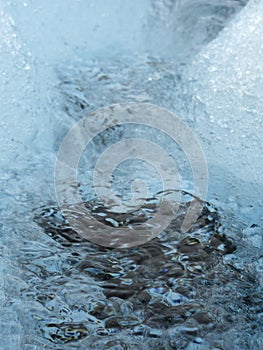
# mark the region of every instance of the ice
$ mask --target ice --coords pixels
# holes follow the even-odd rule
[[[262,117],[263,107],[263,67],[262,63],[263,49],[263,20],[262,16],[263,8],[263,1],[251,1],[232,22],[231,24],[195,58],[192,69],[192,74],[190,78],[193,83],[194,94],[196,101],[203,105],[206,112],[196,116],[196,127],[203,140],[204,149],[209,163],[210,173],[210,198],[217,197],[229,205],[235,216],[251,224],[262,223],[263,215],[262,199],[263,181],[262,175],[263,161],[263,121]]]
[[[254,224],[249,227],[246,227],[243,231],[244,239],[245,237],[246,241],[250,243],[251,245],[260,249],[263,245],[263,239],[262,228]]]
[[[1,17],[0,30],[1,43],[0,47],[1,63],[0,71],[1,79],[1,150],[1,165],[15,157],[17,153],[29,145],[32,149],[32,144],[42,149],[49,148],[53,116],[51,111],[56,108],[58,103],[54,94],[54,88],[57,83],[53,65],[68,55],[75,56],[80,47],[87,52],[96,51],[117,51],[120,46],[124,49],[135,50],[140,48],[140,35],[142,31],[142,19],[149,1],[136,1],[132,6],[128,3],[124,4],[120,1],[114,1],[105,5],[103,1],[78,1],[76,5],[70,1],[60,2],[47,1],[37,4],[33,0],[24,2],[18,1],[0,3],[0,13]]]
[[[50,0],[43,2],[37,3],[33,0],[29,0],[24,3],[18,0],[10,2],[6,1],[5,5],[6,10],[11,14],[14,21],[19,29],[19,36],[22,41],[30,50],[33,56],[38,58],[44,64],[48,65],[52,62],[60,60],[69,55],[74,55],[78,49],[84,49],[89,52],[99,51],[108,53],[113,51],[118,52],[120,47],[124,50],[134,50],[139,51],[142,44],[142,34],[145,16],[150,5],[150,0],[136,0],[132,3],[119,0],[106,2],[102,0],[94,1],[88,1],[80,0],[73,2],[69,0],[54,2]]]
[[[154,54],[164,57],[170,57],[184,63],[195,54],[210,41],[216,37],[219,31],[223,29],[227,22],[232,19],[235,14],[247,3],[247,0],[241,1],[210,0],[206,1],[202,0],[154,0],[152,14],[148,20],[149,30],[146,29],[147,38],[146,43],[147,49]],[[158,45],[155,44],[158,40]]]
[[[80,256],[68,246],[64,247],[43,233],[43,229],[33,222],[34,209],[54,202],[53,173],[57,149],[65,133],[82,114],[113,102],[132,101],[150,101],[175,111],[192,127],[200,138],[208,161],[210,174],[209,199],[220,206],[230,227],[234,221],[236,235],[242,235],[246,252],[242,264],[239,256],[231,254],[237,271],[255,271],[262,286],[262,258],[258,259],[262,248],[262,123],[263,101],[262,70],[263,2],[252,0],[216,39],[218,33],[247,1],[188,1],[157,0],[69,1],[1,0],[0,5],[0,155],[1,192],[0,197],[1,241],[0,250],[0,276],[1,350],[18,349],[46,349],[62,348],[47,340],[51,333],[71,332],[70,322],[81,322],[87,315],[79,306],[88,302],[98,309],[103,307],[100,298],[104,297],[99,287],[93,285],[93,279],[77,269],[67,273],[87,252],[84,247]],[[112,76],[113,86],[109,87],[95,79],[96,74],[102,77],[106,70]],[[85,91],[92,102],[83,109],[81,103],[88,97],[74,87],[83,82]],[[255,335],[250,344],[259,350],[263,341]],[[51,332],[46,326],[45,335],[41,332],[48,321],[55,329]],[[65,320],[58,329],[54,325],[54,320]],[[159,336],[159,330],[151,330],[153,338]],[[190,344],[188,348],[199,348],[198,344]],[[174,343],[180,330],[175,330]],[[231,330],[226,341],[231,343]],[[203,344],[210,346],[209,337]],[[78,335],[86,334],[83,327]],[[116,95],[112,96],[111,88],[115,89]],[[75,97],[69,104],[67,97]],[[149,53],[160,58],[147,57]],[[72,82],[66,86],[65,78]],[[244,293],[248,290],[244,280]],[[80,295],[78,284],[83,287]],[[188,64],[194,56],[193,65]],[[96,260],[98,254],[92,251]],[[226,264],[232,264],[230,257]],[[90,328],[93,320],[89,318]],[[202,341],[197,337],[195,343]],[[206,46],[211,39],[215,40]]]

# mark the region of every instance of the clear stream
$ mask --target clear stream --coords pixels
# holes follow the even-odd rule
[[[214,1],[203,0],[83,1],[16,1],[1,0],[0,5],[0,101],[1,119],[0,264],[0,350],[85,349],[185,349],[189,350],[214,349],[263,349],[263,277],[262,154],[263,70],[261,60],[263,56],[263,1],[232,0]],[[183,200],[177,217],[165,231],[149,243],[131,249],[115,250],[101,247],[84,240],[75,233],[58,210],[54,192],[54,165],[58,148],[65,134],[77,120],[98,108],[121,102],[150,102],[173,111],[187,123],[200,141],[208,162],[209,178],[208,200],[196,225],[183,237],[178,231],[178,224],[192,197],[186,193],[192,190],[191,170],[179,150],[162,141],[162,146],[175,154],[182,179]],[[106,142],[113,143],[119,139],[119,130],[113,130],[82,158],[79,179],[83,196],[91,210],[103,221],[109,217],[107,224],[132,222],[136,225],[154,212],[160,186],[157,176],[148,170],[141,176],[148,182],[152,198],[141,211],[119,217],[110,213],[94,199],[90,179],[91,169],[85,169],[98,157]],[[116,187],[121,195],[126,195],[128,181],[135,175],[124,167],[116,172]],[[147,136],[155,140],[155,134],[146,129]]]

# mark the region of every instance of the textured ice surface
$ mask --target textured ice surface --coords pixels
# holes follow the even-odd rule
[[[196,116],[196,128],[202,138],[208,161],[210,165],[211,195],[215,197],[215,194],[225,201],[229,201],[230,205],[239,219],[246,218],[252,224],[262,222],[263,179],[262,175],[263,161],[263,120],[262,116],[263,108],[263,67],[262,63],[263,47],[263,1],[251,1],[237,18],[212,42],[196,57],[192,69],[192,75],[194,94],[197,101],[204,106],[204,112]]]
[[[1,350],[56,348],[47,338],[51,335],[85,338],[86,332],[80,323],[87,316],[81,305],[93,308],[103,308],[100,297],[104,298],[91,277],[74,269],[70,275],[64,275],[79,259],[74,247],[66,249],[45,235],[40,227],[33,223],[33,208],[53,202],[54,196],[52,181],[55,152],[64,133],[81,114],[113,102],[110,88],[114,89],[116,99],[150,101],[174,110],[192,126],[200,137],[209,161],[210,173],[210,198],[221,205],[227,216],[229,212],[243,220],[247,227],[236,222],[236,230],[228,220],[229,235],[239,235],[243,227],[242,255],[231,254],[222,263],[233,266],[226,271],[233,271],[234,283],[223,285],[225,270],[219,271],[218,290],[206,289],[205,302],[209,298],[223,329],[219,339],[219,347],[226,331],[225,348],[255,349],[262,349],[262,341],[258,329],[262,324],[262,316],[259,283],[262,284],[261,225],[262,175],[262,138],[262,66],[260,60],[262,56],[262,1],[252,1],[215,41],[205,48],[205,44],[216,35],[226,22],[246,2],[238,1],[151,1],[51,1],[38,2],[32,1],[1,1],[0,6],[0,93],[1,127],[0,164],[1,178],[0,315]],[[238,314],[241,296],[246,299],[252,323],[246,324],[242,314],[237,329],[234,321]],[[192,342],[179,337],[179,345],[189,343],[187,349],[197,349],[202,341],[197,337]],[[175,348],[178,335],[190,329],[178,329],[169,331]],[[159,329],[152,331],[150,342],[158,347]],[[229,310],[224,309],[224,297],[231,301],[234,285],[236,297],[234,304],[226,303]],[[124,58],[136,52],[144,54],[143,58],[128,61]],[[188,62],[202,47],[202,51],[196,58],[192,67],[178,64]],[[110,74],[114,83],[96,78],[106,72]],[[162,59],[146,58],[145,48]],[[107,312],[120,307],[120,300],[108,306]],[[226,330],[222,314],[230,317],[227,324],[233,327]],[[82,83],[89,98],[76,89]],[[128,314],[130,305],[124,305],[120,311]],[[127,348],[120,339],[116,345],[121,349]],[[94,317],[87,320],[91,330],[94,325]],[[71,84],[66,88],[64,77],[70,78]],[[110,340],[104,348],[112,349],[114,345]],[[209,348],[210,336],[202,346]],[[78,294],[78,282],[82,287],[82,295]],[[64,320],[58,328],[54,320]],[[80,324],[80,329],[72,328],[72,323]],[[90,102],[82,108],[82,100]],[[40,326],[49,322],[49,329]],[[100,89],[106,100],[101,101]],[[191,293],[191,280],[187,285]],[[43,338],[43,328],[47,331]],[[74,349],[71,343],[67,348]],[[175,58],[169,61],[168,56]],[[256,271],[258,279],[254,279]]]
[[[184,63],[195,54],[206,44],[217,36],[218,33],[226,24],[247,2],[246,0],[236,1],[215,0],[211,1],[195,0],[156,0],[152,2],[153,8],[152,14],[148,20],[149,29],[146,33],[147,38],[146,45],[150,51],[163,57],[170,57]],[[158,45],[155,44],[158,40]]]

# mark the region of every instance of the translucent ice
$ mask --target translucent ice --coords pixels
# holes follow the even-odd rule
[[[111,103],[115,92],[114,101],[151,98],[151,102],[173,109],[189,123],[200,137],[209,163],[210,177],[210,199],[217,197],[225,212],[229,210],[247,223],[243,233],[247,243],[261,250],[260,221],[262,214],[262,116],[263,106],[262,71],[263,1],[252,1],[210,46],[204,47],[224,27],[226,19],[247,1],[235,0],[213,1],[197,0],[91,1],[82,0],[70,1],[0,0],[0,107],[1,111],[0,132],[1,141],[0,148],[1,195],[0,206],[1,231],[0,246],[0,277],[1,349],[58,349],[62,346],[54,344],[52,336],[61,341],[76,337],[80,339],[87,336],[87,328],[98,331],[99,343],[94,342],[93,335],[87,340],[98,349],[108,335],[122,347],[128,348],[119,335],[107,333],[90,313],[102,311],[106,304],[100,286],[95,284],[92,276],[102,273],[107,281],[111,273],[122,275],[122,269],[117,256],[112,263],[99,254],[97,248],[74,246],[67,242],[63,245],[53,240],[33,221],[34,209],[42,205],[49,206],[55,194],[52,187],[54,162],[57,148],[65,131],[81,116],[80,112]],[[212,333],[204,343],[207,348],[214,342],[223,348],[221,341],[227,331],[225,348],[234,348],[233,335],[240,334],[240,342],[244,348],[262,349],[259,333],[260,302],[253,294],[256,286],[249,273],[246,260],[231,253],[225,269],[223,257],[217,267],[219,274],[213,272],[206,282],[202,280],[202,292],[196,297],[209,303],[215,317],[220,319],[223,309],[222,327],[217,342]],[[179,294],[167,294],[175,305],[188,301],[180,293],[189,293],[190,300],[198,294],[199,280],[193,289],[191,278],[183,279]],[[163,58],[138,60],[138,64],[132,64],[133,60],[119,62],[121,52],[132,54],[149,52],[153,55],[159,54]],[[189,326],[182,328],[173,327],[169,331],[171,346],[182,347],[182,332],[197,332]],[[197,52],[203,49],[185,75],[178,74],[174,67]],[[142,330],[138,325],[134,337],[148,332],[152,338],[146,348],[152,348],[152,341],[159,348],[160,329]],[[162,270],[164,275],[170,267],[174,273],[164,284],[175,285],[184,268],[173,263]],[[96,65],[95,54],[103,57],[102,66],[108,60],[112,82],[107,81]],[[116,298],[107,307],[111,315],[119,309],[124,300]],[[231,313],[237,315],[240,307],[249,311],[250,315],[239,313],[241,322],[231,321]],[[262,285],[262,260],[258,259],[254,267]],[[92,102],[86,110],[81,103],[85,91]],[[201,313],[194,315],[201,323],[209,325],[210,320]],[[151,260],[141,274],[146,276],[155,265]],[[199,275],[199,265],[191,264],[189,273]],[[127,268],[136,269],[137,265],[127,256]],[[169,308],[167,322],[178,314]],[[177,260],[172,241],[170,258]],[[209,286],[209,278],[215,277],[216,285]],[[136,321],[131,317],[125,325],[132,326]],[[116,344],[109,340],[106,348],[113,348]],[[248,256],[253,256],[255,250],[246,249]],[[65,103],[66,98],[74,95],[75,99]],[[194,335],[193,341],[199,344],[200,338]],[[82,83],[84,91],[74,89]],[[139,297],[147,303],[147,294]],[[252,327],[256,335],[250,340]],[[57,71],[63,71],[63,81]],[[87,80],[83,79],[83,71],[87,73]],[[184,313],[193,316],[189,308]],[[74,348],[66,342],[63,347]],[[242,301],[247,298],[248,308]],[[149,285],[154,279],[149,275]],[[167,56],[174,58],[167,63]],[[135,311],[126,306],[129,313]],[[79,348],[87,348],[84,342]]]
[[[262,220],[263,179],[262,175],[263,163],[263,120],[262,116],[263,108],[263,67],[262,63],[263,51],[263,1],[251,1],[227,28],[197,56],[193,65],[191,78],[194,86],[195,99],[204,107],[205,112],[196,116],[196,127],[204,142],[203,143],[210,167],[211,195],[215,197],[215,194],[228,204],[238,217],[248,219],[251,224],[255,221]]]

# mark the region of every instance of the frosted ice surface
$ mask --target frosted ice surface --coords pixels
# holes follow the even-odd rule
[[[36,155],[42,149],[49,148],[50,141],[49,128],[49,116],[47,114],[47,106],[51,104],[48,98],[48,91],[53,82],[50,70],[39,64],[38,58],[32,55],[30,49],[21,39],[21,34],[16,30],[15,23],[13,18],[6,9],[8,7],[0,4],[0,57],[1,61],[0,70],[0,100],[1,110],[0,133],[1,140],[0,149],[1,156],[0,161],[1,171],[4,172],[10,167],[14,167],[18,168],[27,157],[31,153]]]
[[[54,63],[57,63],[68,55],[74,56],[74,52],[82,47],[88,52],[97,50],[111,52],[122,46],[123,49],[134,49],[140,46],[139,40],[142,30],[142,18],[149,3],[149,0],[124,3],[120,0],[108,2],[101,1],[80,1],[76,3],[71,1],[55,2],[49,0],[36,4],[33,0],[24,1],[0,2],[0,56],[1,60],[0,73],[1,83],[0,87],[1,121],[0,129],[1,143],[0,150],[1,154],[0,165],[15,159],[18,153],[23,153],[27,147],[38,149],[41,153],[44,148],[49,148],[53,118],[52,113],[57,106],[54,86],[58,83],[54,71]]]
[[[247,0],[230,1],[226,0],[152,0],[153,9],[152,14],[149,19],[149,25],[150,31],[146,31],[147,38],[146,43],[147,49],[163,57],[170,57],[184,63],[190,57],[198,52],[203,46],[216,37],[218,33],[226,24],[247,2]],[[155,44],[158,39],[158,45]]]
[[[23,43],[29,47],[32,54],[46,64],[63,59],[67,55],[72,55],[72,51],[81,47],[90,52],[99,51],[104,52],[117,51],[120,46],[125,49],[133,49],[138,50],[141,42],[142,27],[144,22],[143,19],[150,4],[150,0],[136,0],[132,2],[119,0],[110,1],[98,0],[85,1],[85,0],[72,1],[68,0],[55,2],[51,0],[36,3],[34,0],[27,0],[24,2],[16,0],[11,2],[5,1],[7,11],[12,14],[12,18],[19,28],[19,35]]]
[[[251,1],[241,12],[229,26],[197,56],[193,65],[192,76],[195,98],[204,105],[206,113],[196,117],[196,127],[203,140],[204,147],[210,167],[210,183],[211,197],[216,195],[228,202],[235,214],[242,218],[246,218],[251,221],[262,220],[263,179],[262,175],[263,163],[263,69],[262,59],[263,55],[263,1]]]

